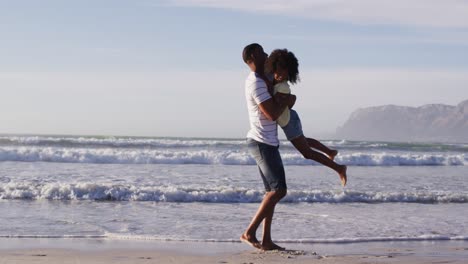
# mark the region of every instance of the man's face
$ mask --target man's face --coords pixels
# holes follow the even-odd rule
[[[253,59],[256,66],[264,66],[265,63],[268,56],[264,51],[263,48],[259,47],[257,48],[256,48],[253,54]]]

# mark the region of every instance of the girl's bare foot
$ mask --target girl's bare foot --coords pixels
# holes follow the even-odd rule
[[[241,235],[240,240],[245,243],[253,247],[258,249],[262,249],[262,245],[260,243],[256,238],[257,237],[249,235],[245,233]]]
[[[343,165],[342,164],[342,168],[340,172],[339,171],[340,180],[341,178],[341,183],[343,187],[346,185],[347,181],[347,166]]]
[[[337,150],[331,150],[329,154],[328,153],[328,157],[332,160],[335,160],[333,159],[337,156],[338,152]]]
[[[285,248],[281,247],[280,246],[276,244],[271,241],[267,242],[263,242],[261,248],[261,249],[265,251],[276,250],[285,250]]]

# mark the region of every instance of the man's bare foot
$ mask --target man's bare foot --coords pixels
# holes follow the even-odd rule
[[[265,251],[276,250],[285,250],[285,248],[281,247],[280,246],[276,244],[271,241],[267,242],[263,242],[261,246],[261,249]]]
[[[262,245],[260,243],[256,238],[257,237],[249,235],[245,233],[241,235],[240,240],[245,243],[253,247],[258,249],[262,249]]]
[[[347,166],[343,165],[342,164],[342,168],[340,172],[339,171],[340,180],[341,178],[341,183],[343,187],[346,185],[347,181]]]
[[[331,150],[329,154],[328,153],[328,157],[332,160],[335,160],[333,159],[337,156],[338,152],[337,150]]]

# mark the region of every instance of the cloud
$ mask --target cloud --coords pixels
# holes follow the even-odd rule
[[[409,1],[403,0],[287,0],[289,1],[280,0],[168,0],[170,4],[178,6],[185,6],[230,9],[251,12],[305,17],[312,19],[335,21],[358,24],[373,25],[392,25],[422,27],[463,28],[468,28],[468,0],[413,0]]]

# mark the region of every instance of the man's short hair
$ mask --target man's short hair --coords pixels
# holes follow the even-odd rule
[[[256,48],[261,48],[263,47],[259,44],[257,43],[253,43],[248,45],[243,49],[242,57],[244,62],[247,63],[248,63],[248,60],[250,60]]]

